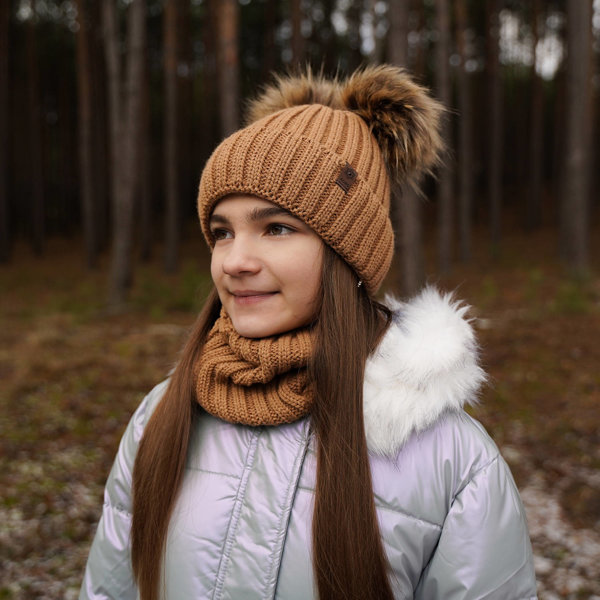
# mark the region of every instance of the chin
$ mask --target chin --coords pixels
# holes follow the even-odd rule
[[[230,315],[233,325],[236,331],[240,336],[248,338],[262,338],[282,334],[297,328],[299,325],[295,323],[281,322],[263,315],[259,318],[235,318]]]
[[[275,334],[277,329],[273,322],[263,318],[256,319],[254,318],[241,317],[241,318],[230,315],[233,325],[236,331],[240,336],[250,338],[258,338],[267,337]]]

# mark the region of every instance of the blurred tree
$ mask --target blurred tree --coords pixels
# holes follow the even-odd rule
[[[239,72],[239,49],[238,45],[239,27],[239,5],[237,0],[221,0],[215,4],[218,24],[217,53],[217,73],[219,89],[219,105],[221,109],[221,125],[223,138],[236,130],[239,125],[239,87],[240,83]]]
[[[492,253],[497,256],[500,245],[502,213],[502,181],[503,131],[502,92],[499,55],[499,17],[502,6],[501,0],[490,0],[486,5],[487,11],[486,54],[488,97],[487,102],[489,114],[489,133],[487,137],[488,167],[488,187],[489,217]]]
[[[174,272],[177,266],[177,250],[179,239],[179,229],[178,150],[178,77],[177,73],[178,65],[178,29],[180,0],[167,0],[164,9],[164,71],[165,93],[164,128],[165,160],[165,197],[166,201],[165,218],[165,271]]]
[[[470,83],[470,79],[467,69],[467,46],[466,41],[467,19],[467,8],[465,0],[456,0],[454,4],[456,36],[456,44],[460,61],[457,80],[458,92],[458,107],[460,115],[459,124],[459,191],[458,202],[459,248],[461,260],[466,261],[471,260],[471,252],[473,188],[473,164],[472,107]]]
[[[453,193],[453,172],[449,163],[452,154],[448,150],[439,172],[437,201],[438,205],[438,265],[440,272],[444,274],[449,272],[453,254],[454,224],[453,214],[454,210]],[[435,87],[439,100],[449,109],[452,105],[452,95],[450,73],[450,54],[451,46],[449,0],[436,0],[436,26],[438,39],[435,49]],[[450,125],[448,112],[443,118],[441,135],[447,145],[448,149],[452,148],[452,133]]]
[[[8,182],[9,165],[8,167],[9,127],[9,47],[10,1],[0,2],[0,140],[4,140],[0,145],[0,263],[8,262],[10,255],[9,199]]]
[[[292,35],[291,43],[292,51],[292,63],[296,65],[300,65],[304,62],[305,50],[304,40],[302,32],[302,23],[303,19],[302,0],[291,0],[291,13]]]
[[[93,122],[92,115],[92,73],[90,55],[89,32],[89,21],[87,13],[85,0],[76,0],[78,28],[76,34],[76,40],[78,99],[79,166],[79,183],[82,221],[85,249],[86,264],[91,268],[97,267],[99,247],[96,215],[97,211],[94,192],[92,146],[93,142],[92,137]]]
[[[138,180],[136,172],[140,150],[139,135],[141,116],[144,50],[145,46],[145,0],[133,0],[128,8],[126,72],[124,80],[121,75],[117,13],[114,0],[103,0],[103,19],[107,68],[108,73],[112,190],[112,230],[113,237],[109,291],[109,304],[113,310],[119,310],[123,306],[133,279],[132,249],[133,243],[134,196]]]
[[[140,112],[140,149],[138,173],[139,198],[138,207],[139,211],[140,245],[140,257],[142,261],[149,261],[152,255],[152,245],[154,240],[153,221],[153,174],[152,169],[153,159],[151,129],[150,66],[146,51],[146,58],[143,62],[143,71],[142,96]]]
[[[275,69],[277,64],[276,57],[276,53],[275,34],[277,22],[277,11],[279,3],[275,0],[265,0],[264,5],[263,21],[265,25],[265,34],[263,38],[263,56],[261,70],[261,80],[266,80]]]
[[[396,239],[400,271],[399,277],[402,293],[408,296],[414,295],[423,285],[425,278],[423,247],[422,216],[421,200],[414,189],[407,184],[400,189],[394,185],[392,200],[394,205],[393,214],[397,235]],[[394,64],[407,68],[409,59],[408,50],[408,31],[410,0],[392,0],[389,6],[390,22],[388,55]]]
[[[92,97],[92,129],[93,183],[95,203],[95,222],[99,251],[105,250],[109,242],[110,235],[109,228],[109,193],[111,179],[109,168],[109,142],[110,130],[108,124],[108,102],[104,40],[102,25],[102,2],[90,2],[87,6],[91,26],[89,40],[91,71]]]
[[[43,167],[43,151],[40,96],[39,89],[39,75],[36,36],[36,1],[32,0],[31,5],[31,15],[26,24],[27,87],[28,91],[29,133],[29,148],[31,195],[31,227],[33,248],[36,255],[41,255],[44,249],[45,227],[44,186]]]
[[[400,66],[407,67],[408,63],[408,52],[409,16],[410,0],[390,0],[388,4],[388,17],[389,21],[388,40],[388,60],[393,64]]]
[[[530,126],[529,138],[530,143],[529,178],[529,188],[526,198],[526,207],[525,224],[528,229],[533,229],[539,227],[541,223],[541,203],[543,144],[543,117],[544,113],[542,80],[538,72],[538,65],[541,61],[539,44],[543,29],[543,16],[541,4],[541,0],[533,0],[532,12],[533,56],[531,71]]]
[[[344,65],[347,72],[351,72],[357,68],[361,63],[363,59],[361,48],[362,41],[361,30],[363,11],[363,1],[360,0],[350,3],[345,12],[346,32],[344,48],[347,57]],[[326,36],[328,52],[331,54],[335,45],[334,36],[334,31],[326,27],[321,23],[319,28],[322,36]],[[341,51],[338,55],[338,62],[341,58]],[[392,9],[388,5],[388,12]],[[333,13],[329,13],[331,18]]]
[[[426,79],[427,63],[426,51],[427,49],[426,43],[427,35],[426,30],[427,26],[426,17],[426,3],[421,0],[413,0],[412,4],[417,18],[416,23],[417,34],[417,39],[413,72],[417,79],[422,82]]]
[[[591,47],[592,0],[567,0],[567,115],[567,122],[565,152],[565,180],[561,206],[561,254],[574,275],[582,276],[587,272],[589,265],[589,215],[591,119],[592,114],[591,105],[592,92],[591,83]]]

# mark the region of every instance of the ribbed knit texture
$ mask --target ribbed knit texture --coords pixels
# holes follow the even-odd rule
[[[237,334],[229,317],[222,311],[208,337],[195,369],[197,375],[196,390],[197,401],[208,412],[228,422],[252,425],[276,425],[295,421],[308,413],[313,401],[313,394],[307,381],[306,366],[312,351],[312,338],[308,329],[296,330],[282,335],[258,339],[243,338]]]
[[[235,193],[250,194],[272,202],[288,210],[301,219],[352,266],[371,294],[378,289],[390,266],[394,247],[392,226],[389,218],[390,186],[385,164],[376,141],[363,120],[351,111],[335,109],[319,104],[297,106],[278,111],[234,133],[219,145],[208,161],[201,178],[198,201],[198,210],[203,232],[209,244],[213,245],[208,224],[213,207],[222,197]],[[358,174],[347,193],[335,182],[347,162]]]

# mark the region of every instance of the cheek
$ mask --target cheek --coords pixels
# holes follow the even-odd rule
[[[222,272],[221,265],[218,255],[213,251],[211,258],[211,263],[210,267],[211,277],[214,283],[218,288],[219,284],[219,277]]]
[[[317,300],[320,288],[321,281],[322,261],[322,252],[318,249],[301,265],[299,265],[296,271],[296,280],[298,283],[298,293],[303,303],[310,305],[314,304]]]

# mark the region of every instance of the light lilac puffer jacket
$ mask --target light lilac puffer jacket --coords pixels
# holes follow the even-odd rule
[[[430,288],[409,304],[393,303],[395,322],[367,364],[364,388],[365,422],[378,518],[390,566],[390,580],[397,599],[536,599],[536,588],[530,543],[523,508],[509,469],[484,429],[461,409],[472,399],[485,376],[477,364],[477,353],[472,329],[464,317],[464,309]],[[315,454],[307,419],[279,427],[249,427],[229,424],[204,413],[199,420],[189,454],[185,478],[170,527],[163,576],[163,597],[169,600],[200,599],[267,599],[298,600],[316,597],[311,562],[311,524],[315,479]],[[133,599],[138,597],[130,567],[131,477],[136,450],[145,424],[168,384],[164,381],[145,398],[128,425],[106,487],[104,510],[89,557],[80,599]]]

